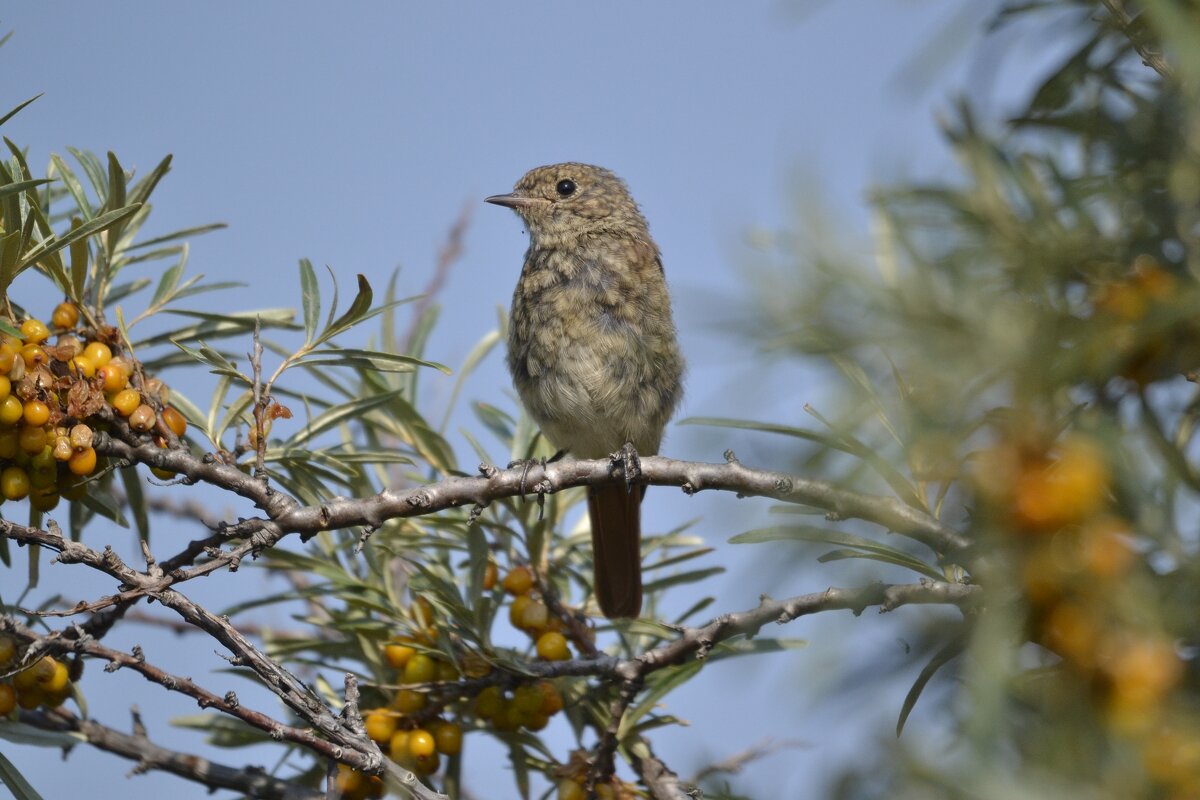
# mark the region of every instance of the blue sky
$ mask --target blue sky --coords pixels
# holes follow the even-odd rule
[[[454,366],[495,323],[495,308],[507,306],[527,241],[513,214],[481,203],[482,196],[505,191],[531,166],[565,160],[599,163],[623,176],[640,202],[663,253],[690,373],[683,415],[735,415],[803,424],[802,405],[822,395],[802,371],[765,376],[748,357],[748,346],[714,325],[714,313],[745,296],[746,233],[790,226],[802,208],[820,208],[835,234],[861,240],[867,233],[866,189],[881,180],[953,174],[934,116],[963,86],[988,87],[993,108],[1027,87],[1036,59],[981,71],[976,28],[934,41],[961,13],[956,2],[861,3],[419,3],[217,2],[189,4],[50,2],[11,5],[0,18],[0,30],[16,32],[0,53],[4,110],[38,91],[46,95],[3,127],[5,135],[29,149],[35,166],[69,146],[117,153],[125,165],[146,171],[168,152],[175,155],[173,170],[157,191],[151,234],[218,220],[231,227],[193,241],[191,269],[217,280],[242,280],[249,288],[205,299],[209,310],[297,305],[296,260],[330,265],[346,292],[361,271],[380,289],[398,265],[404,294],[424,286],[446,231],[465,204],[473,214],[462,257],[445,288],[442,322],[428,355]],[[767,736],[808,741],[807,748],[765,761],[737,784],[758,798],[803,796],[867,738],[887,736],[899,703],[895,698],[835,713],[817,701],[838,656],[869,658],[877,623],[842,615],[834,622],[797,624],[779,634],[811,639],[801,654],[711,669],[695,689],[670,701],[670,709],[693,724],[657,735],[659,752],[683,775]],[[698,529],[732,571],[713,585],[721,611],[749,607],[764,589],[780,596],[822,589],[850,573],[782,572],[765,583],[754,555],[723,543],[747,524],[729,497],[685,499],[660,490],[646,525],[663,529],[704,514]],[[159,718],[151,728],[173,746],[211,754],[196,737],[166,730],[165,717],[192,711],[137,679],[94,673],[92,713],[120,728],[133,701]],[[57,752],[4,745],[47,798],[69,796],[85,768],[95,785],[123,790],[127,763],[79,749],[62,770]],[[666,453],[711,461],[732,445],[747,462],[767,453],[752,437],[684,428],[670,432]],[[142,630],[134,638],[197,677],[221,665],[209,648]],[[469,383],[468,395],[515,409],[498,352]],[[154,775],[135,778],[130,791],[206,797],[201,787]],[[468,785],[509,788],[494,753],[468,766]],[[245,583],[222,575],[198,590],[202,599],[245,590]],[[13,291],[22,300],[44,290],[23,278]],[[132,554],[128,534],[117,533],[112,542]]]

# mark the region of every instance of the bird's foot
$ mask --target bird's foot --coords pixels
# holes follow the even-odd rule
[[[614,467],[620,464],[625,481],[627,492],[631,493],[637,479],[641,476],[640,457],[632,442],[626,442],[618,452],[610,454],[610,461]]]
[[[544,469],[546,465],[560,460],[565,454],[566,450],[560,450],[548,459],[544,457],[533,459],[519,459],[509,462],[506,468],[511,469],[521,465],[522,470],[519,487],[522,498],[529,492],[528,475],[532,467],[536,465],[540,466]],[[543,483],[533,486],[536,491],[539,510],[538,521],[542,520],[544,512],[544,500],[545,490],[540,488]]]

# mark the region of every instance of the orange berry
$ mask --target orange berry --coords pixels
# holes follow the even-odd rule
[[[534,581],[532,572],[527,566],[519,566],[512,569],[505,577],[502,585],[506,592],[513,595],[525,595],[532,589]]]
[[[187,423],[182,414],[171,406],[166,406],[162,412],[162,418],[167,427],[178,437],[182,437],[185,433],[187,429]]]
[[[539,657],[548,661],[562,661],[570,658],[570,653],[567,645],[567,641],[563,634],[553,631],[548,631],[539,637],[536,644],[536,650]]]
[[[446,755],[456,755],[461,753],[463,732],[461,726],[456,723],[448,722],[442,722],[433,731],[437,751]]]
[[[112,398],[110,402],[113,407],[121,416],[128,417],[132,415],[142,404],[140,395],[135,389],[125,389],[116,393]]]
[[[93,447],[88,447],[83,450],[77,452],[68,460],[68,468],[72,474],[83,477],[92,474],[96,468],[97,462],[97,455]]]
[[[64,662],[52,659],[52,670],[47,674],[43,673],[39,680],[39,687],[48,694],[57,694],[67,689],[69,685],[69,669]]]
[[[498,581],[498,567],[494,562],[490,561],[486,565],[483,575],[482,588],[486,591],[490,591],[494,588]]]
[[[433,680],[436,673],[436,667],[432,659],[428,655],[421,653],[416,653],[409,660],[405,667],[403,679],[405,683],[425,683]]]
[[[111,349],[106,345],[100,342],[90,342],[85,347],[82,356],[87,359],[98,369],[108,364],[112,357]]]
[[[431,753],[433,754],[414,758],[414,765],[417,772],[426,775],[430,775],[436,772],[440,767],[440,755],[436,752]]]
[[[10,684],[6,683],[0,683],[0,717],[8,715],[16,708],[17,702],[16,692]]]
[[[524,717],[531,717],[540,711],[544,700],[544,696],[538,687],[531,685],[517,687],[513,694],[513,704]]]
[[[97,369],[95,373],[102,381],[102,387],[105,392],[116,392],[125,389],[128,384],[128,377],[120,367],[111,362],[110,363]]]
[[[429,731],[422,729],[417,729],[410,732],[408,739],[408,750],[410,755],[415,759],[432,755],[435,751],[436,747],[436,743],[433,736]]]
[[[8,500],[20,500],[26,497],[30,491],[31,485],[28,475],[24,469],[18,466],[9,466],[0,473],[0,493]]]
[[[39,427],[44,425],[49,421],[50,415],[50,407],[45,403],[37,400],[33,400],[25,404],[23,408],[23,418],[26,425]]]
[[[1076,435],[1068,438],[1064,443],[1059,456],[1046,462],[1036,461],[1025,466],[1015,480],[1012,492],[1013,513],[1019,526],[1037,531],[1050,531],[1081,521],[1099,510],[1105,501],[1108,489],[1109,473],[1102,452],[1090,439]]]
[[[39,320],[33,319],[28,319],[22,323],[20,327],[22,338],[26,343],[36,344],[46,340],[50,334],[49,330],[45,324]]]
[[[18,689],[17,696],[18,705],[25,710],[32,710],[36,708],[45,701],[45,697],[43,693],[35,688],[22,691]]]
[[[540,711],[548,716],[551,716],[561,711],[564,707],[564,701],[561,694],[553,683],[547,680],[543,680],[535,684],[542,694],[543,699]]]
[[[367,714],[364,721],[365,729],[369,737],[376,742],[383,743],[389,742],[396,731],[398,721],[396,716],[386,709],[375,709]]]
[[[79,320],[80,314],[78,307],[74,303],[64,302],[57,305],[52,314],[51,321],[54,326],[61,329],[70,329],[75,327]]]

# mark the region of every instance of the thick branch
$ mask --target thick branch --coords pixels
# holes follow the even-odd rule
[[[324,792],[274,777],[257,767],[236,768],[212,762],[199,756],[166,749],[155,744],[143,733],[126,734],[91,720],[83,720],[61,709],[48,712],[21,712],[20,721],[43,730],[81,734],[87,743],[97,748],[137,762],[136,772],[159,770],[202,784],[211,790],[230,789],[249,797],[271,800],[323,800]]]

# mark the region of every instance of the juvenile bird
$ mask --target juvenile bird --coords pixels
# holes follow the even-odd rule
[[[647,223],[622,180],[608,170],[578,162],[536,167],[520,179],[512,193],[485,198],[487,202],[512,208],[526,224],[531,240],[513,298],[508,338],[507,363],[522,402],[553,447],[581,458],[600,458],[623,451],[628,475],[636,454],[656,454],[666,425],[681,399],[684,363],[677,342],[659,249],[649,235]],[[589,488],[588,504],[595,561],[594,587],[599,606],[607,617],[637,617],[641,608],[640,502],[646,488],[612,484]]]

